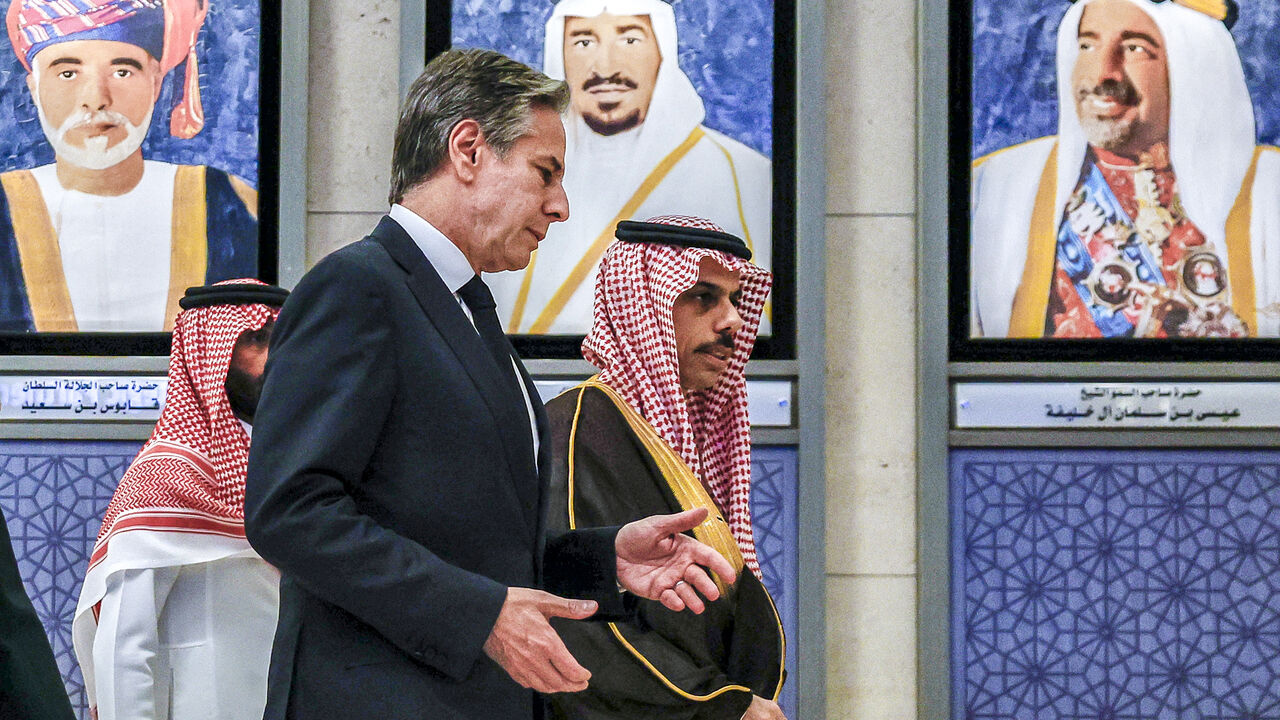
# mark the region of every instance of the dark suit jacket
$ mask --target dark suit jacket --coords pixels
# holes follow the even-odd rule
[[[46,634],[22,583],[4,515],[0,512],[0,718],[21,718],[25,720],[71,720],[75,717]]]
[[[543,540],[540,522],[550,447],[542,405],[521,366],[542,434],[541,478],[534,462],[525,403],[501,384],[498,365],[433,267],[396,221],[384,217],[371,236],[329,255],[302,279],[284,306],[273,331],[264,389],[255,421],[246,492],[246,534],[256,550],[282,571],[280,616],[271,662],[266,718],[368,719],[531,718],[535,696],[515,683],[482,650],[510,586],[537,587],[543,563],[578,563],[568,574],[593,577],[601,594],[615,593],[613,529]]]

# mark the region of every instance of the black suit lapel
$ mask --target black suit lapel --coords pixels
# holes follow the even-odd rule
[[[552,440],[546,412],[535,385],[522,362],[517,359],[516,364],[520,374],[520,378],[527,392],[534,411],[539,442],[536,472],[537,482],[533,489],[537,494],[527,499],[524,506],[532,513],[528,519],[531,525],[537,528],[540,537],[543,514],[538,501],[546,496],[544,489],[549,481],[552,464]]]
[[[540,438],[538,458],[534,457],[529,416],[524,396],[517,394],[513,401],[519,409],[516,427],[509,430],[503,440],[511,456],[511,450],[518,450],[518,456],[511,458],[519,469],[516,486],[521,502],[521,508],[530,529],[536,531],[539,514],[538,503],[541,492],[541,479],[540,472],[542,451],[550,446],[541,436],[544,412],[535,388],[529,382],[523,382],[529,397],[529,403],[534,409],[536,428]],[[522,383],[527,377],[523,365],[513,354],[516,366],[519,370]]]
[[[529,435],[527,415],[522,397],[512,398],[492,356],[453,295],[422,252],[397,222],[385,216],[370,236],[383,245],[395,261],[408,272],[407,285],[429,320],[438,330],[478,389],[497,424],[513,480],[515,494],[527,524],[526,530],[532,535],[536,530],[538,482],[531,445],[527,442]],[[535,394],[531,397],[537,413],[542,410]]]

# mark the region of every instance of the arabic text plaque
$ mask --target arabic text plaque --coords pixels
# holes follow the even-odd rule
[[[168,378],[152,376],[27,376],[8,375],[0,378],[0,420],[58,420],[63,421],[158,420],[165,396]]]
[[[1139,428],[1196,429],[1280,428],[1280,382],[1178,382],[1160,383],[1142,382],[1120,383],[1074,382],[961,382],[954,385],[954,426],[959,429],[1071,428],[1076,429]]]

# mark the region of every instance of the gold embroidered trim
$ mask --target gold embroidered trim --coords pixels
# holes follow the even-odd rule
[[[1251,250],[1251,225],[1252,191],[1259,159],[1264,148],[1259,146],[1255,151],[1251,164],[1242,184],[1241,190],[1226,222],[1225,230],[1228,264],[1228,286],[1233,310],[1245,325],[1250,336],[1258,336],[1256,295]]]
[[[1228,15],[1228,5],[1222,0],[1173,0],[1178,4],[1188,8],[1205,14],[1219,21],[1225,21]]]
[[[171,257],[168,294],[165,310],[165,331],[172,331],[177,316],[180,311],[179,301],[185,293],[186,287],[204,285],[207,271],[207,212],[205,167],[181,165],[175,171],[172,223]]]
[[[233,190],[243,203],[254,219],[258,220],[258,192],[246,182],[238,177],[228,174],[228,180]]]
[[[568,460],[568,512],[570,529],[576,529],[574,505],[575,453],[577,433],[585,391],[589,388],[599,389],[612,401],[655,462],[683,510],[701,506],[709,508],[708,518],[693,531],[696,538],[713,548],[728,560],[738,573],[742,572],[744,561],[725,520],[699,480],[674,450],[657,433],[650,424],[615,391],[600,381],[597,374],[577,387],[578,397],[570,432]],[[667,688],[685,699],[696,701],[708,701],[730,691],[753,692],[749,687],[735,684],[727,685],[705,695],[691,693],[677,686],[658,669],[624,637],[617,623],[610,622],[609,627],[616,639]],[[785,634],[775,603],[766,588],[765,593],[773,612],[780,640],[780,664],[777,684],[771,699],[776,702],[784,685],[786,648]],[[722,595],[727,591],[723,582],[711,573]]]
[[[642,664],[661,682],[669,689],[685,699],[696,701],[705,701],[713,699],[728,692],[736,691],[752,693],[751,689],[745,686],[734,684],[727,685],[705,695],[697,695],[684,690],[676,685],[651,663],[641,652],[625,639],[616,623],[610,622],[609,626],[616,639]]]
[[[24,170],[0,174],[0,179],[10,206],[10,214],[35,330],[42,332],[75,332],[78,328],[61,260],[60,245],[37,181],[31,172]]]
[[[1057,142],[1051,149],[1042,174],[1028,232],[1027,253],[1021,281],[1015,293],[1007,337],[1012,338],[1043,338],[1056,250],[1056,222]]]
[[[599,381],[598,376],[594,376],[583,383],[583,387],[592,387],[600,390],[612,401],[651,456],[667,483],[682,510],[703,507],[708,510],[708,518],[692,531],[696,538],[716,550],[733,566],[735,573],[740,573],[745,563],[723,515],[698,478],[679,455],[627,401],[611,387]],[[713,576],[721,592],[727,589],[721,580]]]
[[[748,249],[754,254],[754,248],[750,234],[749,227],[745,218],[745,212],[743,207],[739,179],[736,170],[736,166],[730,152],[713,138],[709,138],[715,146],[722,152],[728,164],[734,188],[735,202],[740,223],[743,230],[743,237]]]

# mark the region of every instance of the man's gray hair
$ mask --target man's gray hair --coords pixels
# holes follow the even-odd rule
[[[458,122],[468,119],[476,121],[486,142],[502,158],[531,127],[531,110],[538,105],[562,114],[569,102],[568,86],[497,52],[480,49],[447,50],[433,59],[411,86],[402,107],[394,141],[390,203],[400,202],[407,191],[429,177],[448,159],[448,138]]]

